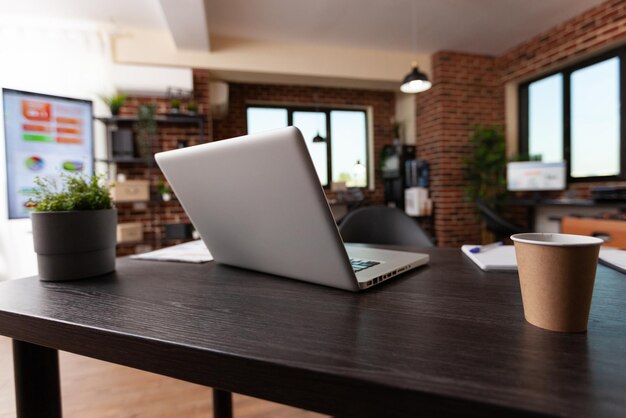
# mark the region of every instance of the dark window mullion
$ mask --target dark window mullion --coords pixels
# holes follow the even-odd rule
[[[623,122],[626,121],[626,89],[622,80],[626,80],[626,49],[621,49],[618,55],[619,59],[619,134],[620,142],[619,146],[620,152],[620,172],[618,176],[621,179],[626,179],[626,123]]]
[[[518,93],[519,95],[519,104],[518,115],[519,127],[518,132],[519,136],[518,141],[518,153],[521,155],[530,155],[529,146],[529,83],[520,86]]]
[[[331,110],[327,108],[324,112],[326,116],[326,144],[327,150],[326,148],[327,154],[327,172],[328,186],[330,187],[332,183],[332,162],[331,141],[332,141],[330,116]]]
[[[563,71],[563,127],[562,125],[563,133],[563,159],[566,163],[567,176],[568,180],[571,180],[571,163],[572,159],[571,150],[571,85],[570,80],[572,71]]]

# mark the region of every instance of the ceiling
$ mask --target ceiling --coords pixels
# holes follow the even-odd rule
[[[302,43],[381,50],[405,51],[429,54],[439,50],[452,50],[462,52],[498,55],[526,40],[602,2],[601,0],[204,0],[207,14],[208,30],[210,35],[260,40]],[[19,15],[112,23],[123,26],[169,30],[160,0],[0,0],[0,17],[9,18],[14,15]],[[412,1],[416,3],[415,25],[417,36],[412,36]],[[179,0],[182,7],[203,0]]]

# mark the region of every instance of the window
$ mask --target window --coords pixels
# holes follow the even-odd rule
[[[621,49],[592,59],[520,86],[520,153],[533,156],[540,155],[543,162],[567,161],[569,176],[570,181],[610,179],[626,179],[624,147],[626,140],[621,127],[621,100],[626,91],[620,80],[626,49]]]
[[[368,166],[367,139],[367,116],[364,110],[324,108],[258,106],[252,105],[247,107],[247,130],[249,134],[271,129],[275,129],[288,126],[294,126],[300,129],[322,185],[327,188],[331,182],[345,182],[348,187],[367,187],[369,184],[366,167]],[[324,138],[323,142],[314,142],[314,138]]]

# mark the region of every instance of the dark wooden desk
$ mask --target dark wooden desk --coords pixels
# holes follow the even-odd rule
[[[63,350],[189,381],[334,415],[364,417],[467,416],[537,416],[626,417],[626,275],[599,266],[588,334],[560,334],[540,330],[524,321],[517,277],[515,273],[483,273],[456,249],[427,249],[432,256],[429,266],[359,294],[331,289],[209,263],[200,265],[119,260],[117,274],[95,279],[64,283],[43,283],[33,278],[0,283],[0,333],[15,339],[19,405],[34,402],[51,417],[55,414],[55,391],[37,392],[31,386],[53,387],[59,370],[55,367],[56,350]]]

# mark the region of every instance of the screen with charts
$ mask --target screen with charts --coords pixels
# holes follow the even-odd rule
[[[511,191],[538,191],[563,190],[567,188],[566,177],[566,166],[565,162],[555,162],[551,163],[535,162],[512,162],[507,164],[507,188]]]
[[[63,173],[83,172],[89,175],[93,173],[93,138],[92,101],[80,100],[27,92],[3,88],[4,129],[6,153],[8,208],[9,219],[25,218],[29,216],[29,195],[33,190],[35,177],[58,176]]]

